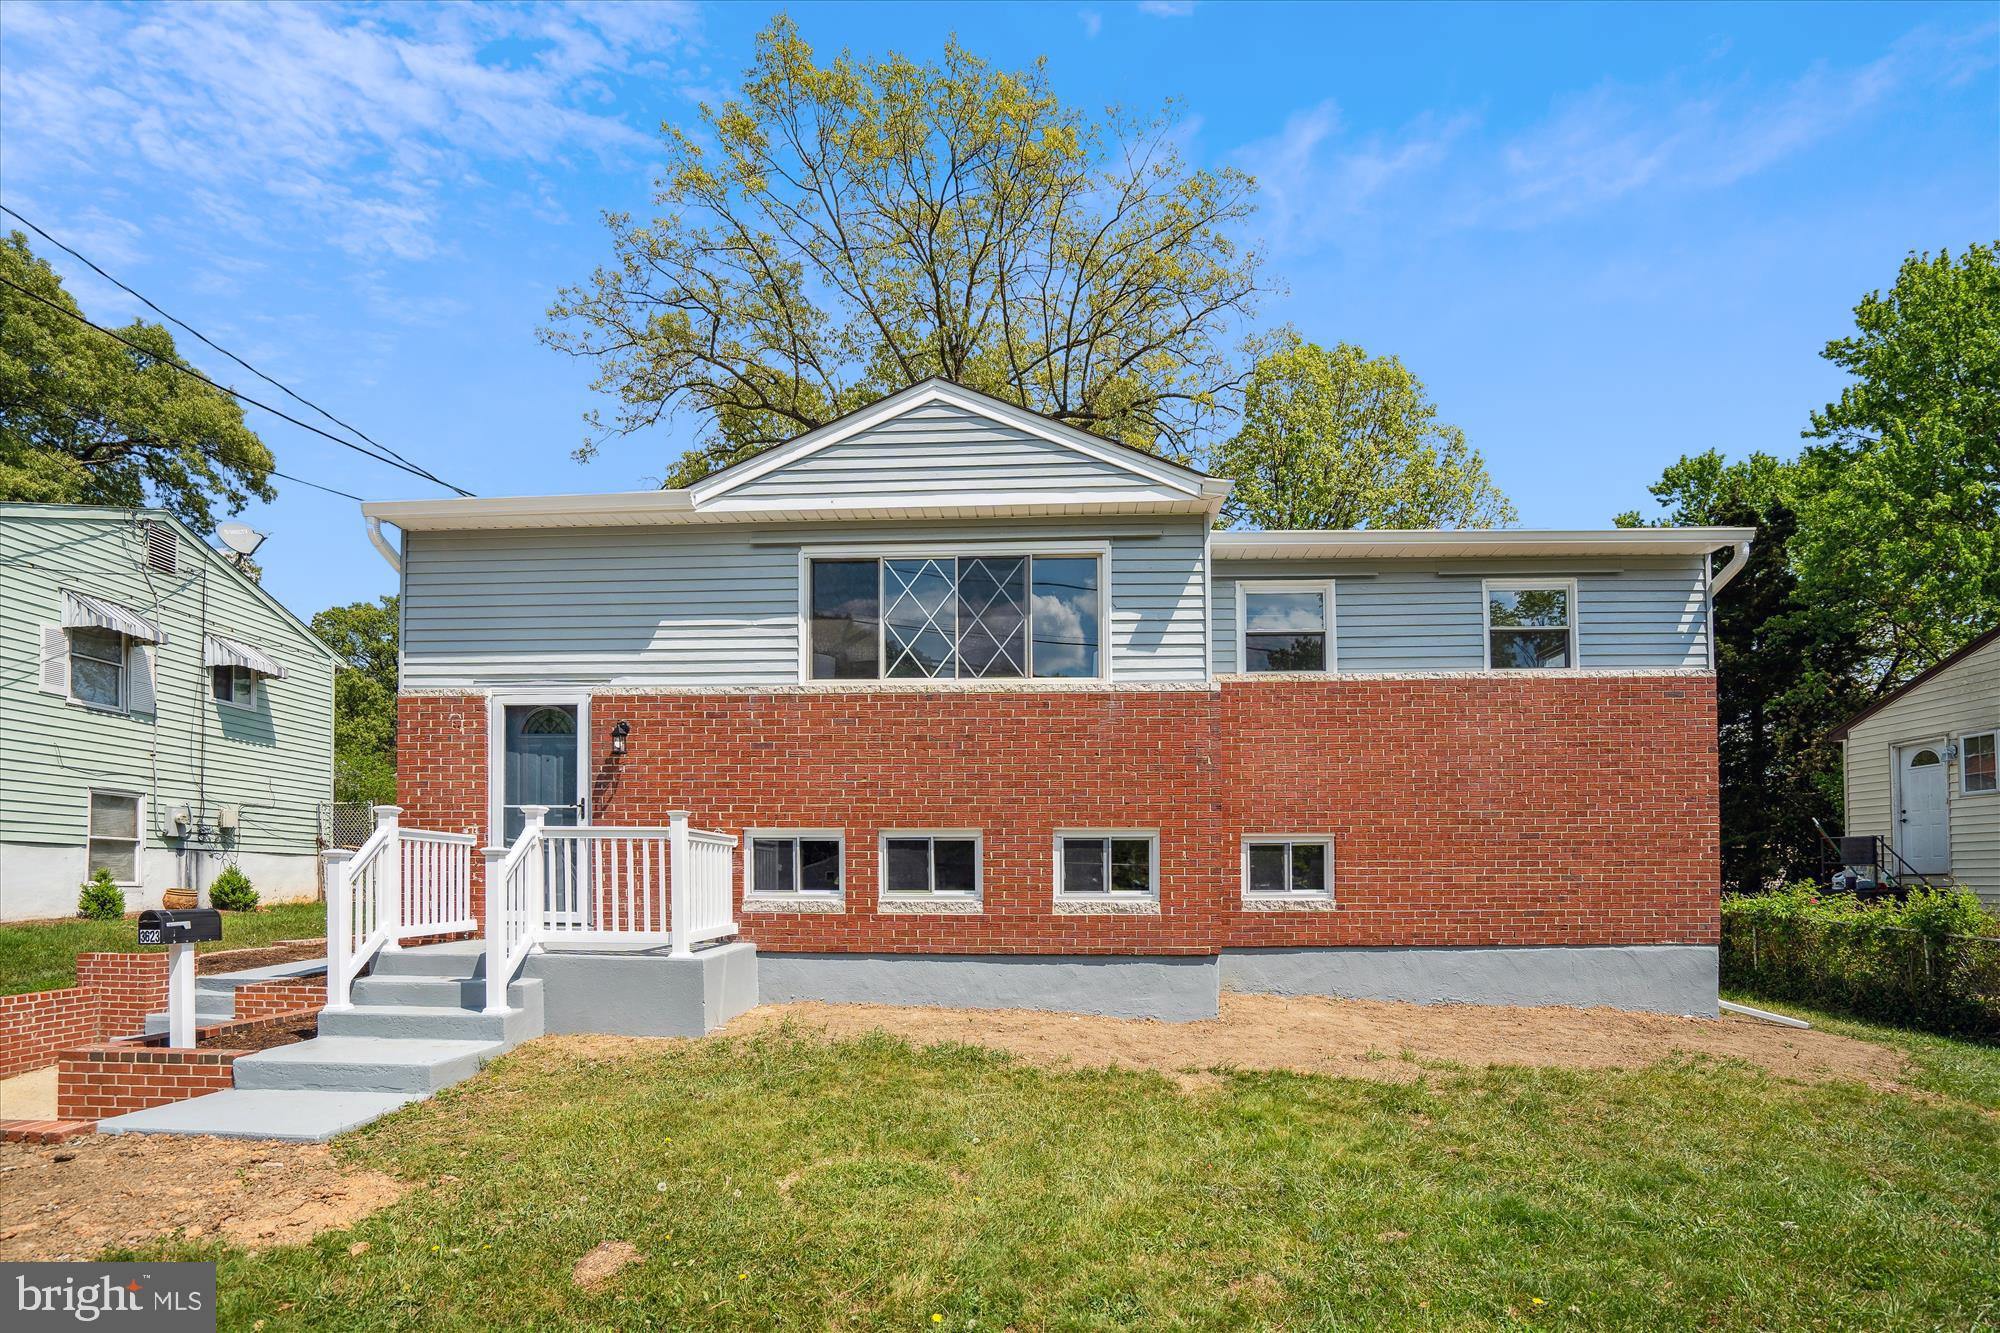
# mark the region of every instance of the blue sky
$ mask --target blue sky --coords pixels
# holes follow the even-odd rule
[[[1191,158],[1251,170],[1264,186],[1257,232],[1285,289],[1263,319],[1404,358],[1485,457],[1527,526],[1603,526],[1683,451],[1794,451],[1808,411],[1837,393],[1840,380],[1816,355],[1865,291],[1889,284],[1904,253],[2000,238],[2000,9],[1991,4],[1699,7],[1231,6],[1153,2],[1133,4],[802,6],[790,11],[818,49],[934,56],[949,33],[1002,67],[1046,55],[1056,89],[1083,107],[1184,105]],[[570,7],[88,6],[11,1],[0,15],[0,197],[178,315],[392,446],[479,494],[633,489],[656,482],[691,426],[612,444],[590,465],[573,463],[590,372],[535,341],[550,296],[610,255],[599,210],[647,211],[658,130],[732,88],[772,7],[638,4]],[[269,587],[299,612],[392,590],[351,502],[285,483],[279,500],[245,515],[274,536],[260,553]],[[284,471],[373,498],[438,492],[253,411]],[[61,255],[51,255],[92,318],[121,322],[137,312],[129,300]],[[184,337],[193,363],[253,393],[249,378]]]

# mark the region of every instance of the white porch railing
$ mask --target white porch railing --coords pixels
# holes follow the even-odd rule
[[[352,982],[379,951],[399,948],[402,939],[462,932],[478,928],[471,910],[471,862],[476,836],[401,829],[399,806],[376,806],[376,828],[357,850],[333,849],[324,854],[329,866],[327,1009],[349,1009]]]
[[[487,848],[486,976],[488,1013],[506,1009],[506,985],[532,948],[549,943],[657,942],[670,944],[674,956],[688,956],[694,945],[736,934],[733,897],[734,836],[689,828],[687,812],[671,812],[667,827],[548,826],[545,807],[527,806],[524,832],[511,848]]]

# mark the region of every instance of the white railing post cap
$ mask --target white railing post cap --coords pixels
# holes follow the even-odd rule
[[[352,858],[355,854],[355,849],[347,848],[326,848],[321,853],[322,859],[330,863],[338,863]]]
[[[672,810],[668,812],[670,821],[681,822],[685,822],[691,819],[691,812],[684,810]]]
[[[529,821],[535,821],[544,818],[551,807],[544,805],[523,805],[521,809],[525,819]]]
[[[482,857],[489,863],[503,859],[509,854],[509,848],[502,846],[489,846],[480,849]]]
[[[384,823],[397,820],[403,812],[403,808],[395,805],[376,805],[373,811],[375,821],[378,827]]]

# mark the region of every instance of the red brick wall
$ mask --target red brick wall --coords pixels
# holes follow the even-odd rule
[[[397,740],[397,798],[405,812],[401,822],[410,828],[443,832],[487,829],[487,760],[486,703],[482,697],[404,697],[399,700]],[[472,864],[474,914],[483,918],[483,859],[475,846]]]
[[[593,818],[602,824],[656,825],[684,807],[699,828],[836,827],[846,830],[847,911],[840,914],[740,914],[745,936],[772,951],[1209,953],[1226,946],[1302,944],[1559,944],[1713,943],[1718,932],[1715,710],[1712,679],[1681,676],[1501,677],[1236,681],[1210,691],[826,692],[593,696]],[[403,698],[398,757],[408,764],[399,793],[410,827],[453,829],[484,821],[484,702],[475,698]],[[1061,916],[1052,907],[1054,831],[1089,827],[1158,829],[1162,910],[1155,915]],[[981,828],[985,909],[975,917],[878,914],[876,840],[882,828]],[[1239,839],[1254,832],[1334,834],[1338,907],[1330,912],[1246,913],[1240,905]],[[617,719],[633,724],[629,756],[608,756],[608,728]]]
[[[128,953],[104,952],[77,955],[78,988],[95,993],[99,1006],[99,1036],[113,1038],[142,1033],[147,1015],[167,1009],[169,965],[166,952]]]
[[[261,981],[235,987],[233,1021],[246,1022],[278,1015],[287,1015],[320,1009],[326,1001],[326,985],[323,978]]]
[[[133,1043],[103,1043],[62,1052],[58,1063],[57,1084],[58,1115],[67,1119],[98,1120],[233,1087],[233,1061],[245,1051],[229,1049],[172,1049]]]
[[[76,988],[0,996],[0,1078],[46,1066],[61,1049],[96,1040],[100,1035],[97,1000],[93,994]]]

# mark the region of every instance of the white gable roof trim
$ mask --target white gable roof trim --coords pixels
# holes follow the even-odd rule
[[[1234,484],[1167,462],[950,382],[932,378],[899,392],[695,484],[690,490],[695,508],[706,508],[740,487],[909,412],[938,403],[993,421],[1130,474],[1138,481],[1164,488],[1171,494],[1212,502],[1210,508],[1218,508]]]

